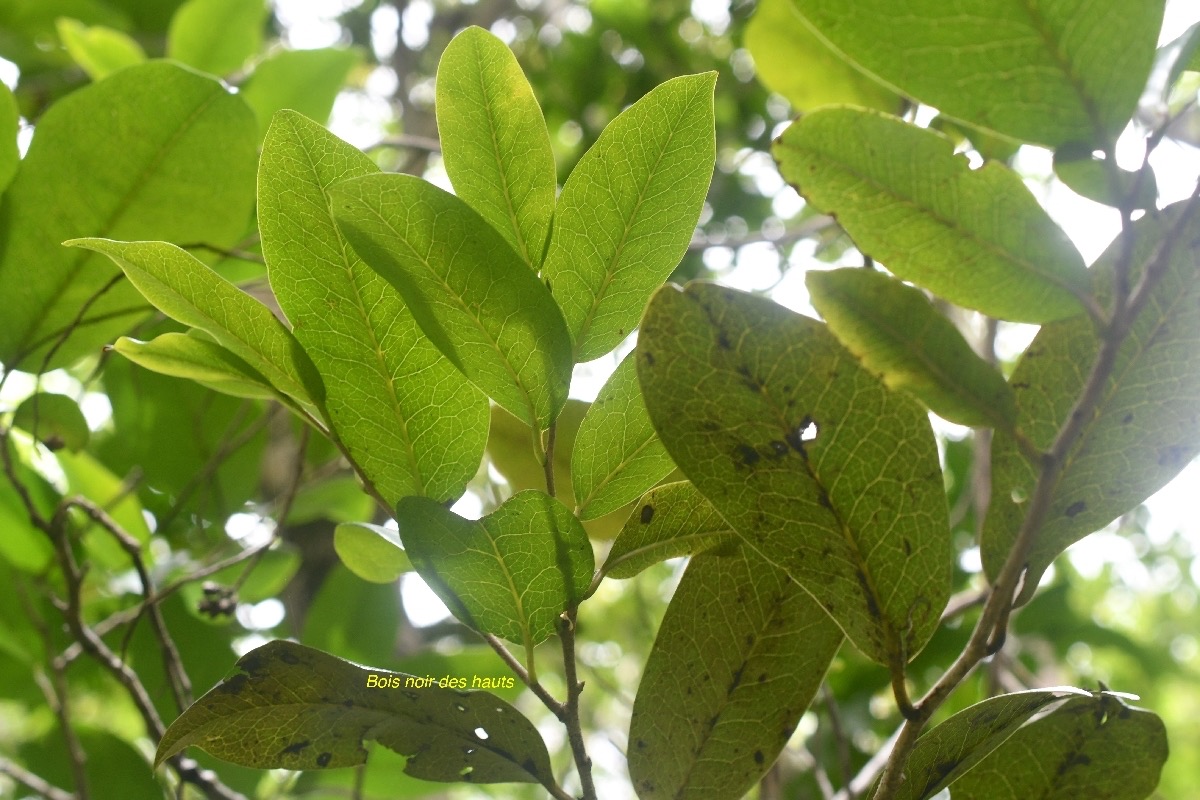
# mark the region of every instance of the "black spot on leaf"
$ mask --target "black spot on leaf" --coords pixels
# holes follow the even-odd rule
[[[641,524],[648,524],[652,521],[655,511],[654,507],[648,504],[641,508],[640,518]]]
[[[1128,413],[1121,419],[1121,424],[1128,424],[1132,421],[1134,417],[1132,413]]]
[[[729,350],[732,346],[727,334],[723,329],[717,331],[717,345],[724,350]]]
[[[776,458],[780,458],[787,455],[789,451],[787,443],[777,440],[772,440],[769,444]]]
[[[735,448],[735,452],[743,465],[751,467],[762,459],[756,449],[745,444],[740,444]]]
[[[764,764],[765,758],[764,753],[760,750],[756,750],[754,753],[754,759],[756,764],[760,765],[760,766]]]
[[[647,351],[643,351],[642,355],[646,363],[650,366],[655,366],[655,360],[652,354]]]
[[[296,742],[287,746],[281,751],[280,755],[295,754],[310,746],[311,742],[310,740],[303,740],[305,741]]]
[[[1077,501],[1073,503],[1066,509],[1065,514],[1068,518],[1072,518],[1086,510],[1086,503],[1083,501]]]
[[[301,661],[294,654],[284,649],[279,655],[280,660],[289,665],[298,665]]]
[[[906,556],[911,556],[912,552],[912,546],[910,541],[908,538],[904,538],[902,541],[903,548]]]
[[[316,760],[317,765],[322,768],[326,767],[332,759],[332,754],[329,752],[324,752],[319,754]]]
[[[239,695],[244,688],[248,680],[248,676],[243,673],[239,673],[221,685],[219,689],[222,693],[234,695]]]

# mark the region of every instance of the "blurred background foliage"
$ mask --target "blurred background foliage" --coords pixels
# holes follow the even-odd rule
[[[512,46],[544,108],[562,181],[609,120],[655,85],[682,74],[716,69],[718,167],[695,240],[673,280],[713,276],[803,306],[786,280],[789,268],[862,261],[831,221],[810,212],[774,170],[767,147],[796,112],[827,102],[854,102],[898,113],[913,112],[899,98],[846,67],[790,24],[786,0],[517,0],[313,0],[0,0],[0,77],[12,90],[21,119],[18,142],[25,149],[42,114],[61,97],[126,65],[166,55],[223,77],[256,111],[261,130],[278,107],[298,108],[372,154],[383,167],[446,182],[436,151],[433,84],[438,56],[455,32],[470,24],[486,27]],[[332,546],[334,525],[349,521],[385,522],[324,441],[309,440],[281,410],[261,401],[233,399],[102,354],[39,378],[11,371],[0,394],[0,415],[19,422],[21,402],[38,389],[71,398],[68,411],[42,410],[43,423],[61,422],[59,443],[13,435],[17,475],[44,511],[68,493],[89,497],[149,536],[148,561],[165,617],[198,694],[216,683],[241,653],[270,638],[291,637],[361,663],[423,675],[502,675],[505,667],[470,631],[431,610],[414,576],[395,584],[370,584],[342,567]],[[999,691],[1063,684],[1134,692],[1168,724],[1172,751],[1158,796],[1196,798],[1200,764],[1200,617],[1196,590],[1200,541],[1140,509],[1061,560],[1040,596],[1017,614],[1007,648],[957,692],[943,716]],[[162,797],[162,788],[147,767],[153,747],[123,687],[73,647],[49,598],[63,591],[48,546],[30,526],[14,488],[0,480],[0,755],[62,787],[73,784],[66,746],[51,702],[54,680],[65,679],[70,716],[85,749],[93,798]],[[582,613],[580,654],[589,742],[604,797],[628,797],[622,752],[638,676],[682,565],[668,562],[629,581],[608,581]],[[855,774],[898,726],[886,672],[845,647],[828,676],[828,689],[807,715],[760,791],[769,797],[820,798]],[[85,617],[138,674],[165,720],[175,716],[155,636],[135,612],[141,588],[127,561],[102,536],[84,535]],[[485,791],[421,783],[402,775],[403,758],[379,750],[363,772],[260,773],[197,757],[238,792],[266,797],[474,797]],[[979,442],[964,430],[942,426],[946,486],[960,554],[955,589],[967,595],[980,581],[975,535],[983,470],[974,462]],[[531,462],[509,420],[495,419],[489,453],[463,509],[484,513],[527,482]],[[242,243],[207,253],[218,270],[261,298],[265,285],[252,222]],[[974,618],[969,607],[935,636],[910,673],[929,684],[962,647]],[[509,697],[536,719],[562,766],[567,759],[561,731],[530,698],[513,689]],[[576,420],[614,361],[580,370]],[[1170,135],[1189,148],[1200,128],[1193,105],[1172,126]],[[1184,110],[1200,82],[1187,75],[1168,102]],[[562,693],[552,645],[540,669],[551,691]],[[206,568],[270,542],[270,551],[209,574]],[[601,550],[622,521],[619,515],[590,530]],[[1012,158],[999,143],[980,140],[962,146],[993,157]],[[960,315],[979,343],[990,344],[997,331]],[[148,318],[134,334],[146,339],[174,324]],[[494,796],[539,797],[540,789],[500,786]],[[28,795],[0,772],[0,794]],[[86,443],[62,432],[79,431],[76,408],[83,409]],[[1002,325],[1000,353],[1013,355],[1003,337],[1023,335]]]

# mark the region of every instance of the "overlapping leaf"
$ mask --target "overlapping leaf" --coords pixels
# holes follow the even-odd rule
[[[679,77],[657,86],[612,121],[574,168],[559,197],[550,243],[542,274],[563,311],[574,345],[575,361],[592,360],[611,350],[633,330],[646,300],[677,266],[689,243],[709,185],[715,160],[713,95],[716,73]]]
[[[134,363],[158,373],[194,380],[217,391],[237,397],[254,398],[270,398],[275,393],[268,380],[242,360],[220,345],[195,335],[171,332],[162,334],[148,342],[122,337],[114,344],[113,349]]]
[[[1075,689],[1048,689],[1013,693],[987,699],[956,714],[924,734],[918,741],[905,769],[905,780],[901,785],[895,800],[927,800],[968,771],[1002,744],[1034,715],[1048,706],[1070,695],[1092,697],[1089,693]]]
[[[856,363],[821,323],[792,313],[770,301],[711,285],[694,283],[682,291],[668,286],[656,294],[647,309],[637,350],[639,376],[650,417],[676,463],[754,552],[785,571],[814,596],[864,654],[879,662],[895,665],[915,655],[931,636],[949,593],[951,550],[941,472],[926,412],[912,399],[893,393]]]
[[[1100,800],[1143,800],[1153,793],[1169,751],[1163,721],[1149,711],[1125,705],[1117,696],[1104,692],[1088,697],[1071,697],[1062,707],[1018,730],[981,762],[951,785],[953,800],[1073,800],[1079,797]]]
[[[631,502],[668,475],[675,467],[652,426],[638,385],[635,358],[628,355],[610,377],[585,415],[575,439],[571,463],[571,473],[579,516],[583,519],[592,519],[616,510]]]
[[[6,189],[17,169],[20,157],[16,139],[19,127],[19,110],[15,99],[7,85],[0,85],[0,194]]]
[[[630,726],[628,754],[630,775],[641,800],[735,800],[742,797],[771,766],[815,694],[844,637],[840,629],[811,596],[779,569],[744,547],[729,555],[703,554],[693,557],[667,610],[639,686]]]
[[[328,187],[342,180],[378,172],[364,154],[293,111],[278,113],[265,142],[260,166],[259,202],[262,245],[272,288],[297,337],[323,376],[327,409],[334,431],[362,470],[390,504],[409,494],[424,494],[440,501],[457,498],[476,471],[485,445],[488,427],[488,403],[424,335],[397,291],[359,259],[333,222]]]
[[[25,399],[17,408],[11,422],[12,426],[23,429],[51,450],[67,449],[72,452],[77,452],[85,448],[90,438],[90,430],[86,420],[76,401],[66,395],[46,392],[38,392]]]
[[[899,277],[921,285],[951,301],[1003,319],[1040,323],[1081,312],[1077,296],[1088,292],[1089,284],[1082,257],[1012,170],[992,161],[972,171],[964,157],[953,155],[953,144],[944,136],[885,115],[854,108],[826,108],[808,114],[788,128],[773,149],[783,176],[819,209],[834,216],[863,252],[879,261]]]
[[[560,614],[582,598],[592,578],[594,562],[590,544],[580,523],[565,506],[545,493],[531,490],[515,494],[492,513],[477,521],[465,520],[427,498],[411,497],[402,499],[396,508],[401,539],[412,565],[462,622],[481,632],[494,634],[525,646],[527,651],[553,633]]]
[[[258,119],[260,136],[265,136],[275,113],[284,109],[289,109],[318,122],[327,121],[335,100],[348,75],[362,60],[362,54],[356,48],[323,48],[308,50],[282,50],[272,53],[256,64],[253,72],[239,89],[239,95],[251,108]]]
[[[320,409],[323,391],[319,375],[297,341],[267,307],[239,289],[182,249],[165,242],[121,242],[104,239],[79,239],[66,242],[69,247],[86,248],[109,256],[125,273],[130,282],[163,313],[182,323],[202,330],[269,380],[272,386],[305,406]]]
[[[219,83],[169,62],[153,62],[125,69],[56,103],[43,117],[16,178],[4,197],[4,210],[0,217],[0,296],[5,298],[6,323],[0,327],[0,363],[37,371],[48,349],[70,332],[48,367],[65,364],[115,338],[149,309],[133,287],[122,283],[101,292],[120,273],[103,258],[83,251],[63,249],[60,242],[74,237],[97,236],[127,240],[159,239],[185,243],[232,244],[244,231],[253,203],[256,136],[253,115],[240,99],[227,93]]]
[[[861,66],[904,93],[961,120],[1021,140],[1055,147],[1072,141],[1100,145],[1113,141],[1131,117],[1150,71],[1163,16],[1164,0],[1152,0],[1131,4],[1124,0],[963,0],[950,5],[939,0],[867,0],[848,6],[840,0],[794,0],[795,6],[820,36]]]
[[[536,98],[512,51],[494,35],[474,25],[455,36],[442,55],[437,71],[435,107],[444,163],[456,193],[491,224],[536,273],[541,266],[557,189],[555,165],[548,132]]]
[[[262,44],[263,32],[268,10],[263,0],[188,0],[174,13],[168,33],[167,44],[167,56],[197,69],[217,75],[225,75],[241,68],[247,59],[258,52]]]
[[[737,537],[731,527],[691,483],[684,481],[662,485],[648,492],[616,538],[601,570],[606,577],[620,579],[631,578],[652,565],[668,559],[699,553],[717,547],[734,543]]]
[[[334,532],[334,547],[339,557],[349,570],[364,580],[374,583],[392,583],[402,574],[413,569],[396,532],[380,526],[359,522],[339,523]]]
[[[566,400],[571,370],[570,338],[561,314],[549,292],[498,232],[460,199],[412,175],[367,175],[339,183],[329,190],[339,228],[366,263],[398,290],[427,337],[474,383],[501,406],[526,423],[544,430],[553,422]]]
[[[405,773],[430,781],[486,783],[511,782],[550,782],[553,778],[546,748],[533,725],[507,702],[486,692],[453,690],[423,683],[408,675],[361,667],[310,647],[286,641],[273,641],[241,656],[232,674],[187,709],[169,728],[158,745],[156,765],[189,746],[198,746],[218,758],[254,768],[321,769],[365,764],[367,756],[363,740],[371,740],[408,757]]]
[[[1016,415],[1015,397],[1000,373],[977,356],[954,325],[934,308],[923,293],[878,272],[856,268],[835,270],[810,272],[805,280],[813,303],[838,339],[871,370],[876,371],[890,388],[905,390],[918,397],[943,418],[963,425],[1010,427]]]
[[[60,39],[73,60],[94,80],[99,80],[122,68],[144,62],[147,57],[136,40],[124,33],[104,26],[87,26],[74,19],[60,17],[56,27]]]
[[[1029,600],[1044,570],[1064,548],[1136,507],[1180,472],[1200,451],[1200,316],[1196,312],[1200,288],[1197,260],[1200,249],[1200,214],[1180,221],[1189,206],[1178,204],[1140,219],[1134,226],[1133,281],[1169,239],[1172,253],[1165,271],[1123,344],[1094,414],[1087,419],[1077,442],[1067,455],[1045,521],[1030,551],[1021,602]],[[1084,386],[1100,343],[1090,319],[1079,317],[1043,327],[1018,364],[1009,381],[1017,395],[1018,426],[1038,447],[1049,448]],[[1038,475],[1011,436],[998,435],[993,446],[992,498],[980,543],[987,575],[997,576],[1016,538]],[[1122,257],[1123,243],[1118,239],[1093,268],[1101,300],[1107,301],[1114,268]]]
[[[798,12],[793,0],[760,0],[745,31],[745,45],[753,57],[757,77],[765,86],[782,95],[799,111],[807,111],[823,105],[841,103],[899,113],[902,99],[892,91],[858,69],[812,32]]]

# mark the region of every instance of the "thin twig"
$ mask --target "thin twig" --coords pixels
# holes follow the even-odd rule
[[[5,774],[42,796],[48,800],[78,800],[79,795],[61,789],[49,783],[37,775],[26,770],[8,759],[0,757],[0,773]]]
[[[1025,574],[1027,555],[1043,525],[1068,456],[1091,420],[1114,368],[1117,355],[1154,286],[1166,271],[1176,244],[1200,204],[1200,186],[1199,182],[1187,205],[1160,243],[1144,268],[1137,284],[1125,297],[1115,291],[1108,325],[1101,331],[1099,348],[1081,393],[1063,423],[1051,447],[1042,457],[1038,476],[1023,522],[968,642],[961,654],[916,706],[917,716],[904,724],[875,793],[875,800],[891,800],[903,781],[903,769],[924,726],[935,711],[983,658],[998,651],[1003,644],[1017,586]],[[1122,258],[1130,261],[1116,264],[1115,271],[1128,273],[1132,265],[1133,250],[1122,247]],[[1122,284],[1114,281],[1114,290]]]
[[[575,637],[577,610],[573,607],[563,612],[559,619],[559,630],[564,662],[564,675],[567,686],[567,699],[565,705],[565,724],[570,744],[576,764],[583,793],[582,800],[596,800],[597,796],[591,772],[592,762],[587,752],[581,725],[579,701],[584,685],[578,678],[576,668]]]
[[[564,704],[553,697],[540,682],[532,678],[524,666],[516,659],[502,642],[494,634],[482,634],[483,638],[518,677],[561,722],[565,719],[566,709]]]

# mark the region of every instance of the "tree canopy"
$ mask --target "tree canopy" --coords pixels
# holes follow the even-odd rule
[[[12,0],[0,6],[0,574],[0,793],[53,798],[473,797],[962,800],[1186,797],[1200,771],[1197,531],[1179,531],[1145,505],[1200,454],[1200,110],[1200,22],[1173,35],[1180,4],[1027,0],[861,0],[466,2],[355,0],[316,5],[250,0]],[[1069,208],[1103,221],[1093,255],[1067,232]]]

